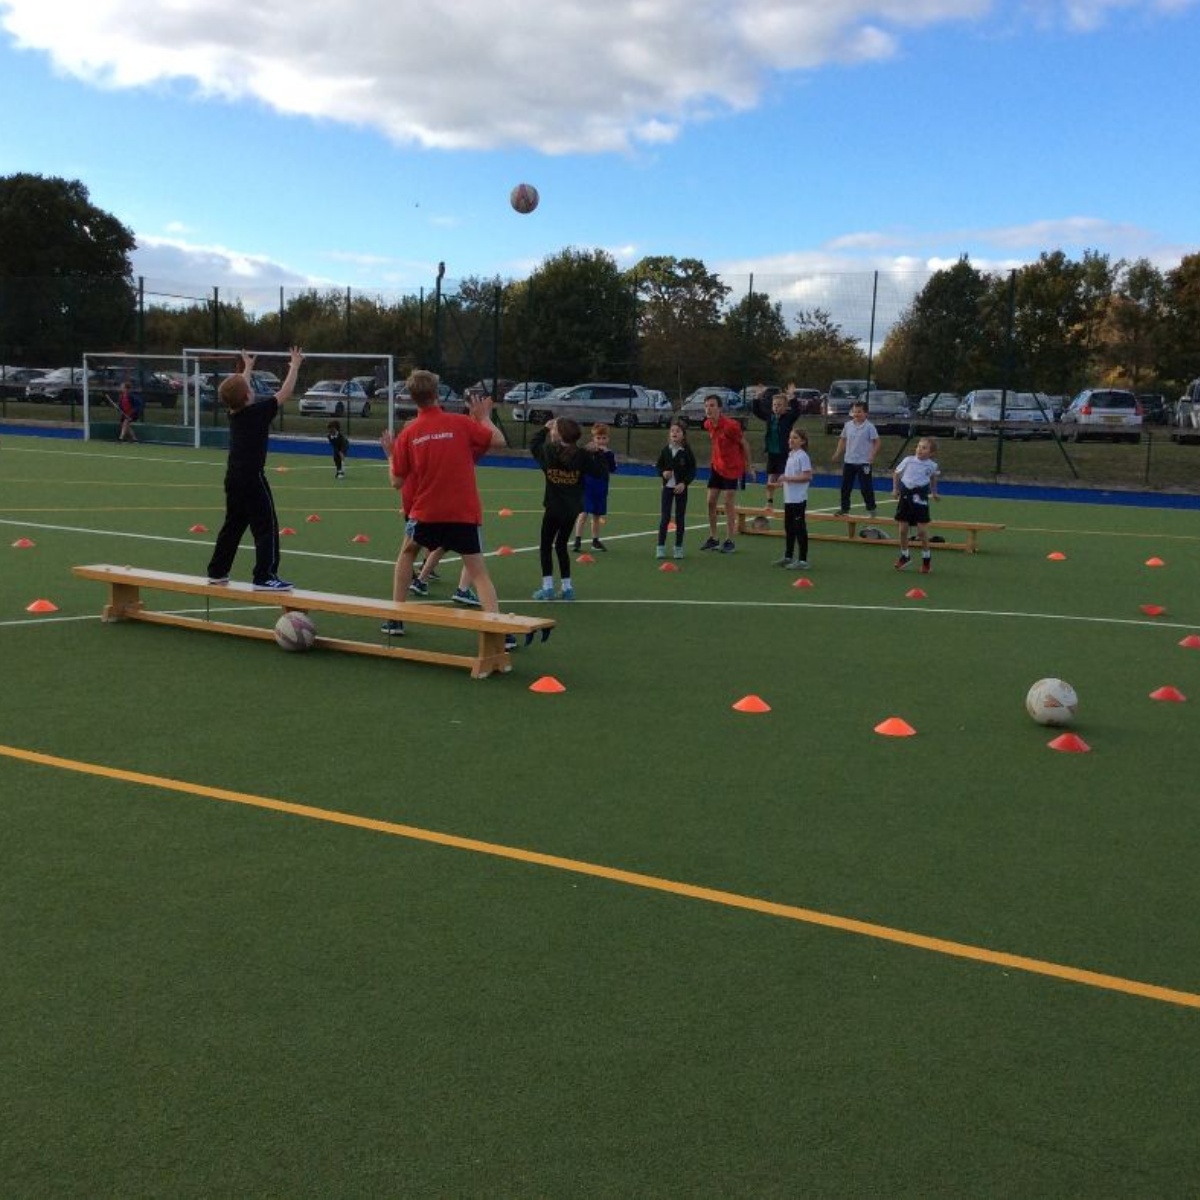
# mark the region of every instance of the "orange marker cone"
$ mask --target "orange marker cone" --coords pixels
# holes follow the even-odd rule
[[[322,520],[318,514],[314,513],[308,515],[305,519],[307,523],[318,523]]]
[[[1139,607],[1143,613],[1151,617],[1157,617],[1165,614],[1167,610],[1164,606],[1152,604],[1144,604]]]
[[[1190,634],[1183,638],[1178,644],[1183,648],[1200,649],[1200,635],[1194,634]]]
[[[189,529],[189,533],[204,534],[209,532],[208,527],[202,524],[197,523],[192,525]]]
[[[589,553],[585,552],[578,555],[576,560],[578,563],[586,565],[595,563],[596,559]]]
[[[916,600],[928,598],[926,592],[920,588],[913,588],[905,593],[906,598]]]
[[[351,539],[353,543],[360,544],[367,544],[370,540],[369,536],[361,533],[356,535]]]
[[[296,535],[296,530],[291,527],[284,527],[279,530],[280,536],[292,536]]]
[[[513,555],[515,552],[511,546],[503,545],[497,549],[497,554],[501,556],[506,556]]]
[[[23,537],[18,539],[12,544],[13,548],[23,549],[32,548],[36,545],[32,540]]]
[[[748,694],[731,707],[736,711],[757,714],[771,712],[770,706],[758,696],[754,694]]]
[[[529,690],[536,693],[545,694],[555,694],[565,692],[565,686],[552,676],[543,676],[530,685]]]
[[[59,611],[57,606],[48,600],[44,599],[37,599],[26,607],[26,611],[32,613],[49,613]]]
[[[879,734],[892,737],[908,737],[916,735],[916,730],[902,718],[892,717],[875,726],[874,731]]]
[[[678,572],[680,568],[673,561],[669,561],[662,563],[658,569],[661,572],[669,573]]]
[[[497,515],[503,518],[513,516],[513,509],[505,507],[500,509]]]
[[[1152,568],[1158,568],[1165,567],[1165,561],[1159,557],[1154,556],[1146,560],[1145,565]]]
[[[1048,747],[1057,751],[1069,753],[1090,753],[1091,747],[1077,735],[1069,733],[1065,733],[1047,743]]]
[[[800,588],[804,589],[811,588],[815,586],[812,580],[806,577],[800,577],[792,583],[793,588]]]
[[[1047,559],[1051,561],[1065,561],[1067,557],[1063,552],[1055,551],[1047,554]]]
[[[1150,693],[1150,698],[1157,701],[1161,701],[1181,703],[1186,701],[1186,696],[1179,690],[1171,686],[1163,686]]]

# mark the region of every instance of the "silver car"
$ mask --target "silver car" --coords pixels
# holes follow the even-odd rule
[[[1142,408],[1133,392],[1127,390],[1111,388],[1091,388],[1080,392],[1062,414],[1061,421],[1063,438],[1077,443],[1087,439],[1140,442],[1143,422]]]
[[[720,398],[723,414],[736,420],[743,429],[747,428],[748,420],[752,410],[752,401],[746,399],[740,392],[720,386],[698,388],[686,398],[678,411],[678,416],[686,426],[701,425],[705,419],[704,402],[708,396],[715,395]]]
[[[1009,391],[997,388],[973,390],[967,394],[958,410],[958,424],[954,436],[973,440],[981,436],[995,435],[1002,429],[1006,438],[1019,438],[1052,437],[1051,411],[1047,403],[1036,393]]]
[[[663,395],[655,396],[640,385],[602,382],[581,384],[530,402],[514,405],[511,414],[515,420],[541,424],[552,417],[568,416],[583,424],[605,422],[618,427],[658,426],[667,427],[673,415],[669,400]]]
[[[300,415],[323,415],[340,417],[348,414],[354,416],[368,416],[370,412],[370,399],[361,383],[354,380],[323,380],[311,387],[301,398],[298,405]]]

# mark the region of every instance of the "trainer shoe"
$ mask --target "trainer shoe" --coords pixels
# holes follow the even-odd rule
[[[775,567],[788,568],[793,565],[793,559],[787,556],[785,556],[776,560],[773,564]]]
[[[701,546],[701,551],[715,551],[720,549],[720,542],[715,537],[709,537]]]
[[[210,585],[225,585],[230,583],[230,576],[226,575],[224,576],[212,576],[208,577],[207,582]]]
[[[666,549],[664,545],[658,545],[656,548],[656,552],[655,557],[658,559],[666,559]]]
[[[267,591],[275,591],[279,592],[293,590],[293,584],[278,577],[274,576],[262,583],[256,582],[252,585],[254,590]]]
[[[731,540],[726,539],[720,548],[721,553],[728,554],[733,554],[736,550],[735,543]]]
[[[575,593],[573,587],[568,585],[564,586],[558,598],[563,601],[575,601]]]
[[[878,508],[872,507],[867,510],[870,517],[875,518],[877,515]]]
[[[573,547],[572,545],[573,552],[578,553],[581,549],[581,537],[576,537],[573,542]]]
[[[599,550],[603,552],[607,552],[607,548],[599,538],[593,538],[591,544],[593,549]]]
[[[401,637],[405,635],[405,631],[403,621],[389,619],[384,621],[380,628],[381,633],[390,637]]]
[[[923,558],[921,564],[920,570],[922,574],[929,574],[931,570],[931,558]]]
[[[517,636],[510,634],[505,635],[505,650],[508,651],[514,650],[517,646]]]
[[[422,596],[427,595],[429,591],[429,585],[416,576],[411,582],[409,586],[409,592]]]
[[[337,479],[345,479],[345,471],[337,471],[335,477]]]
[[[849,515],[848,510],[840,509],[835,511],[832,515],[836,517],[846,517]]]
[[[684,558],[684,548],[682,545],[678,545],[674,548],[673,557],[678,560]]]
[[[431,580],[437,582],[441,580],[441,577],[436,568],[436,566],[425,573],[426,582]]]
[[[481,604],[478,597],[473,588],[468,587],[466,588],[456,588],[451,597],[452,602],[467,607],[480,608]]]
[[[553,588],[539,587],[532,595],[533,600],[548,601],[556,600],[556,595]]]
[[[897,559],[895,565],[895,570],[904,570],[910,565],[910,556],[906,554],[901,554]]]

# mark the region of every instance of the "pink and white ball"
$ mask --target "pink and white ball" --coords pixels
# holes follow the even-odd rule
[[[1079,704],[1076,692],[1070,684],[1060,679],[1051,677],[1039,680],[1030,687],[1026,699],[1026,709],[1031,718],[1038,724],[1055,727],[1069,726],[1076,720]]]
[[[286,612],[275,622],[274,635],[277,644],[283,649],[290,652],[303,652],[311,649],[315,642],[317,634],[315,625],[309,616],[302,612]]]
[[[515,211],[522,214],[531,214],[537,207],[540,199],[538,191],[533,185],[526,183],[520,183],[513,188],[510,194],[510,204]]]

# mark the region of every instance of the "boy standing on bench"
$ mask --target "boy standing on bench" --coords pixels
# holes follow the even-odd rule
[[[219,400],[226,406],[229,418],[229,447],[225,480],[226,514],[208,566],[208,583],[226,584],[242,535],[249,527],[255,543],[255,562],[252,579],[255,590],[291,591],[293,585],[277,576],[280,555],[278,523],[270,487],[265,472],[270,426],[286,401],[291,397],[304,355],[300,347],[292,347],[287,374],[278,392],[268,400],[255,400],[251,381],[256,357],[242,352],[243,370],[223,380],[218,390]]]

